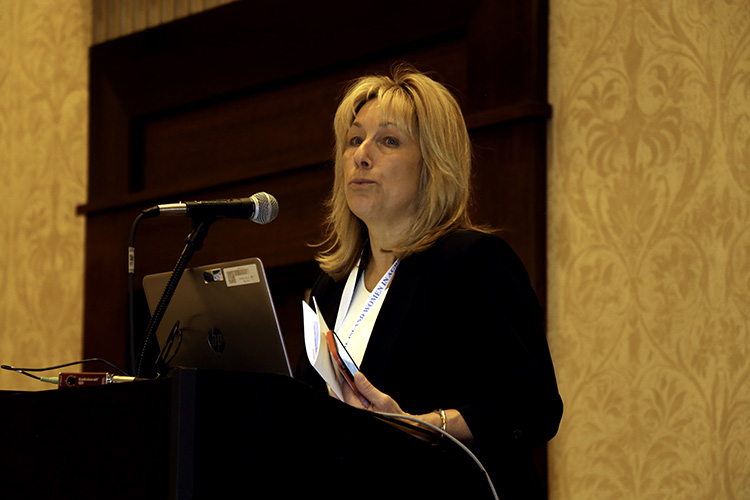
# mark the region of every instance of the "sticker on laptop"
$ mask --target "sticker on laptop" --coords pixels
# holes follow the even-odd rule
[[[219,267],[219,269],[212,269],[207,271],[203,271],[203,278],[205,283],[220,282],[225,280],[223,276],[222,271]]]
[[[259,283],[260,279],[258,272],[257,264],[249,264],[240,266],[228,268],[224,268],[223,272],[227,287],[238,286]]]

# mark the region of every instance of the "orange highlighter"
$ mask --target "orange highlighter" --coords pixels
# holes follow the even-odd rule
[[[365,408],[369,408],[370,402],[360,394],[354,382],[353,375],[348,366],[341,357],[345,356],[352,366],[356,366],[343,345],[333,331],[329,330],[326,334],[326,338],[328,343],[329,349],[334,362],[338,367],[339,371],[348,384]],[[341,345],[342,348],[341,355],[337,345]]]

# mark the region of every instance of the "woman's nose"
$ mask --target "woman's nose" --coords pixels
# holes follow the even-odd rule
[[[366,140],[359,144],[355,153],[354,158],[356,166],[360,168],[370,168],[372,165],[372,157],[370,145],[369,141]]]

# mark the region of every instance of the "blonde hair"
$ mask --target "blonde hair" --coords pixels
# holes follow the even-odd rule
[[[335,176],[333,188],[327,203],[327,235],[321,246],[326,247],[317,257],[321,269],[337,280],[346,277],[356,263],[367,240],[367,229],[364,223],[351,212],[346,201],[342,158],[346,143],[346,135],[358,112],[367,101],[377,99],[384,116],[420,144],[422,164],[417,215],[404,240],[395,248],[387,249],[401,259],[430,247],[438,238],[457,228],[473,228],[468,214],[471,180],[471,144],[461,110],[456,100],[443,85],[405,64],[394,68],[391,76],[365,76],[353,82],[349,87],[337,110],[334,120],[335,144]]]

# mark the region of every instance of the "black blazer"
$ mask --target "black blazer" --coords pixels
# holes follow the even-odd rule
[[[394,398],[404,411],[414,414],[428,413],[438,408],[460,410],[475,438],[474,450],[494,479],[496,488],[510,497],[537,498],[529,492],[539,486],[530,452],[556,434],[562,413],[562,407],[543,326],[543,314],[522,262],[502,238],[474,231],[457,231],[444,237],[428,250],[404,259],[399,265],[377,319],[360,369],[377,388]],[[311,291],[328,324],[334,325],[345,281],[336,282],[326,275],[321,275]],[[322,388],[323,384],[303,354],[297,374],[299,378]]]

